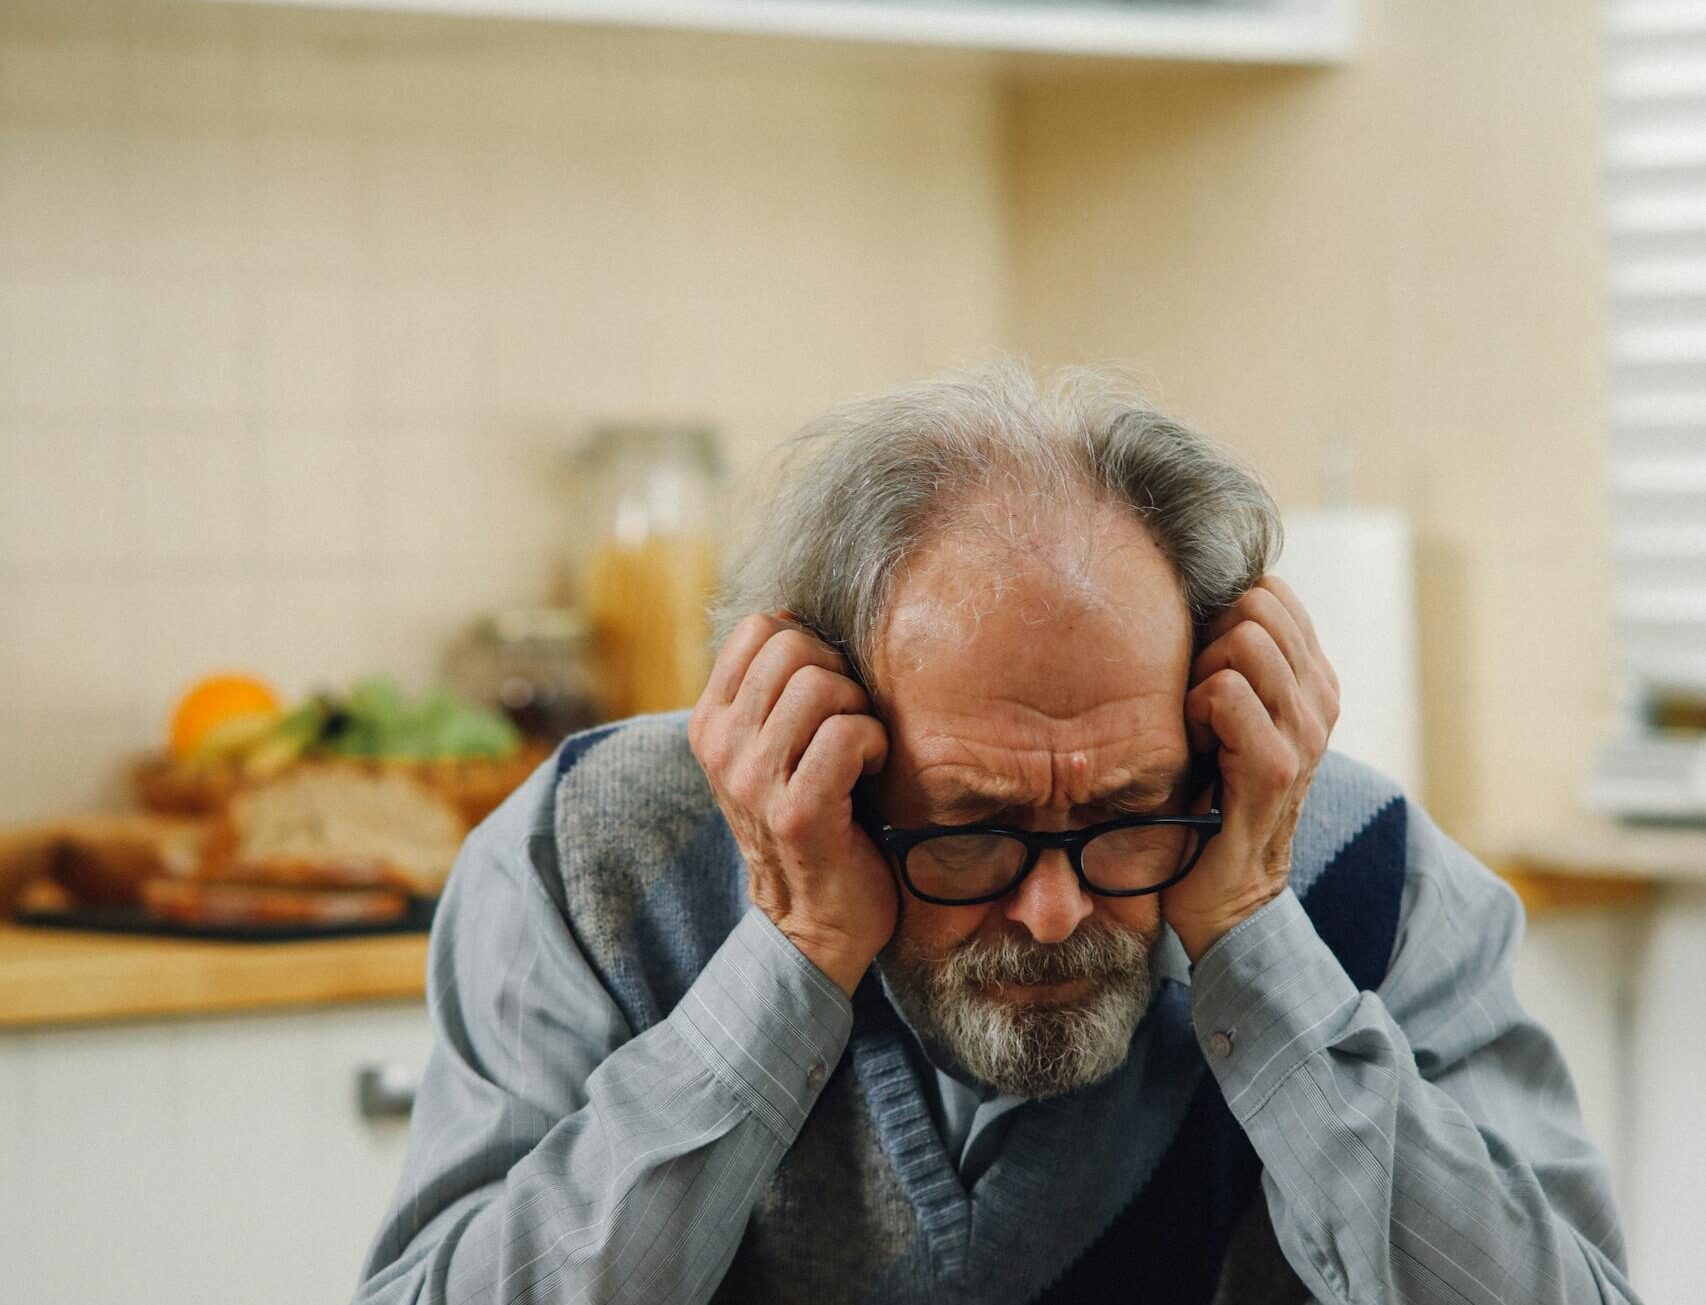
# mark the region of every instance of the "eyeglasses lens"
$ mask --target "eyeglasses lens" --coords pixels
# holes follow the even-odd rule
[[[1154,887],[1172,879],[1197,851],[1198,835],[1193,828],[1176,825],[1152,825],[1113,830],[1091,839],[1083,848],[1082,861],[1086,880],[1095,887],[1117,891],[1127,891]]]
[[[1021,871],[1027,854],[1024,842],[997,833],[935,836],[914,844],[907,857],[907,873],[915,889],[930,896],[951,901],[968,900],[1003,891]],[[1127,892],[1154,887],[1172,878],[1196,853],[1200,835],[1188,826],[1156,825],[1112,830],[1092,838],[1081,850],[1085,877],[1093,887],[1118,892]]]
[[[907,863],[908,874],[917,890],[932,896],[951,900],[970,899],[1000,891],[1018,874],[1025,861],[1026,847],[1021,841],[997,834],[968,834],[928,838],[911,848]]]

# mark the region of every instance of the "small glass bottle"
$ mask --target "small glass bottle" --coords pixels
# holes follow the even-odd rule
[[[592,629],[604,703],[611,718],[692,706],[710,670],[708,607],[717,585],[718,565],[714,530],[721,466],[713,433],[703,426],[627,424],[597,428],[573,460],[581,511],[575,516],[578,537],[572,547],[575,596]]]
[[[477,619],[447,654],[447,671],[456,690],[470,700],[504,711],[528,738],[552,745],[568,734],[595,724],[605,716],[598,695],[590,641],[583,618],[574,609],[549,607],[507,609]]]

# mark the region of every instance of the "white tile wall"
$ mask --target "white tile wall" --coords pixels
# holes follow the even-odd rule
[[[205,279],[161,276],[135,291],[134,320],[128,333],[134,342],[126,400],[143,412],[236,414],[246,411],[256,391],[256,319],[249,279],[235,274],[217,274]]]
[[[251,561],[256,554],[253,525],[260,491],[258,449],[242,418],[151,417],[142,420],[137,435],[141,448],[140,480],[136,487],[141,499],[141,532],[137,541],[140,557],[158,565],[189,564],[208,569]]]
[[[287,567],[294,561],[358,564],[375,553],[379,536],[376,521],[381,492],[382,453],[364,426],[345,414],[281,413],[267,417],[259,428],[259,481],[268,488],[259,505],[260,546],[265,560]]]
[[[368,370],[361,346],[359,303],[351,289],[351,271],[333,272],[309,268],[292,277],[267,277],[257,289],[257,395],[262,411],[284,413],[354,413],[360,406]]]
[[[125,412],[135,330],[127,320],[135,295],[133,287],[109,273],[86,274],[72,269],[54,275],[44,270],[33,276],[22,276],[5,284],[4,324],[8,335],[6,391],[20,417],[113,414]]]
[[[9,702],[13,710],[39,721],[49,720],[58,710],[73,718],[122,713],[134,706],[133,681],[139,650],[136,636],[142,615],[139,590],[129,578],[105,570],[27,576],[12,585],[15,608],[7,633]],[[17,757],[20,773],[35,766],[29,754]]]
[[[24,567],[64,564],[121,565],[132,555],[141,528],[141,503],[133,490],[140,472],[141,450],[116,415],[94,417],[81,422],[21,421],[8,434],[10,461],[0,491],[0,518],[4,521],[8,552]]]
[[[572,28],[131,0],[7,0],[0,4],[0,821],[34,817],[118,799],[126,756],[156,743],[175,693],[198,673],[250,666],[293,694],[381,669],[418,683],[434,673],[446,641],[481,608],[542,597],[571,521],[558,466],[563,443],[597,418],[680,415],[719,423],[739,466],[827,401],[983,354],[1001,341],[1004,282],[999,95],[992,66],[938,55]]]

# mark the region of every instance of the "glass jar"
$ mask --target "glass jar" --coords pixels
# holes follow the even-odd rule
[[[721,466],[713,433],[703,426],[627,424],[597,428],[573,461],[579,509],[571,555],[575,597],[592,630],[604,703],[612,718],[692,706],[711,668],[707,609],[717,585],[718,567],[714,530]]]

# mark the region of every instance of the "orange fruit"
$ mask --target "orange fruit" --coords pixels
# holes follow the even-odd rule
[[[170,724],[170,752],[180,760],[188,757],[211,731],[223,723],[242,716],[258,714],[272,716],[282,711],[283,704],[274,690],[265,682],[251,676],[239,674],[222,674],[205,678],[192,685],[176,706]]]

